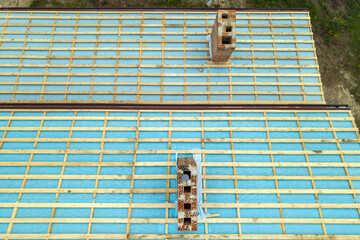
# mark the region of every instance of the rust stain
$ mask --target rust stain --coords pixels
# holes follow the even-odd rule
[[[323,152],[322,150],[313,150],[314,153],[319,154]]]

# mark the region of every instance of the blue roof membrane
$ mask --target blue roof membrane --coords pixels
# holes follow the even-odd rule
[[[216,65],[209,63],[210,59],[206,37],[211,31],[215,17],[215,13],[165,12],[154,13],[144,12],[98,12],[89,14],[74,12],[44,14],[40,12],[14,12],[4,12],[0,17],[2,23],[0,53],[0,101],[75,102],[162,103],[160,102],[193,104],[206,103],[219,103],[223,104],[240,103],[302,103],[313,104],[324,103],[322,87],[308,13],[296,14],[281,13],[251,14],[237,13],[236,28],[237,44],[231,58],[231,65]]]
[[[292,234],[319,235],[325,238],[326,234],[345,235],[359,235],[359,203],[360,185],[358,180],[360,163],[360,147],[358,131],[348,110],[334,111],[249,111],[244,110],[222,111],[97,111],[17,110],[12,112],[5,110],[0,113],[0,126],[3,136],[0,154],[0,216],[4,222],[0,230],[0,236],[9,231],[11,239],[22,233],[35,239],[42,239],[41,234],[93,234],[97,238],[101,238],[102,234],[131,234],[135,238],[140,238],[141,234],[160,234],[163,238],[180,237],[176,234],[233,234],[256,235],[260,240],[264,234],[268,236],[291,238]],[[194,153],[202,153],[203,163],[203,198],[206,211],[221,216],[198,222],[198,232],[177,232],[177,216],[174,203],[176,199],[176,153],[181,157],[187,157]],[[13,228],[8,224],[15,210]],[[55,221],[49,231],[49,222]],[[130,200],[134,204],[129,207]]]

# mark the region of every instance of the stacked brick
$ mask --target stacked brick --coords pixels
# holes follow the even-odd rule
[[[197,166],[194,158],[178,158],[177,180],[178,196],[178,231],[197,231]]]
[[[216,18],[212,29],[211,36],[211,44],[212,62],[227,62],[230,58],[230,57],[236,46],[236,10],[218,10]]]

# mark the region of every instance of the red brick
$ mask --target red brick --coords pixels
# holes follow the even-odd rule
[[[236,10],[218,10],[216,17],[211,34],[211,42],[212,62],[227,62],[230,58],[230,57],[236,46]]]
[[[192,158],[179,158],[177,166],[178,166],[177,170],[178,188],[178,231],[196,231],[197,227],[197,168],[195,160]],[[191,176],[189,180],[185,182],[181,179],[185,171],[189,171]],[[185,218],[190,218],[191,224],[185,226]],[[190,192],[185,192],[184,187],[190,187]],[[190,209],[188,205],[186,210],[184,204],[190,204]]]

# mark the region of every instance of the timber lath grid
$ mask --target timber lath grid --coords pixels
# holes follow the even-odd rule
[[[222,104],[247,103],[297,103],[316,104],[325,102],[322,87],[312,31],[308,12],[238,12],[236,17],[237,39],[236,49],[231,58],[232,65],[223,65],[209,64],[210,59],[206,37],[210,33],[215,17],[215,12],[128,11],[124,12],[72,12],[67,11],[45,12],[28,11],[22,12],[9,11],[0,13],[0,45],[0,102],[85,102],[130,103],[187,103],[191,104],[208,103]]]
[[[4,239],[147,239],[354,239],[358,239],[360,179],[358,171],[360,167],[359,134],[350,111],[346,110],[306,111],[258,111],[99,111],[77,110],[72,111],[52,110],[2,110],[0,120],[1,143],[0,160],[1,171],[0,180],[0,213],[4,216],[0,220],[5,226],[0,237]],[[176,231],[177,221],[175,214],[176,184],[176,153],[183,157],[193,153],[202,153],[204,210],[221,216],[199,221],[196,234],[184,234]]]

